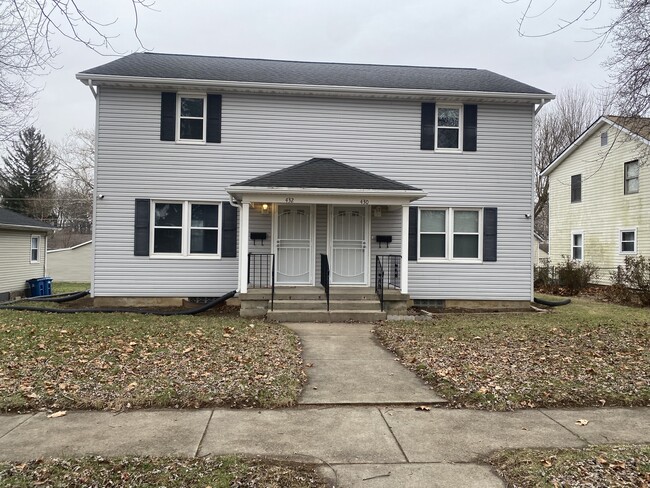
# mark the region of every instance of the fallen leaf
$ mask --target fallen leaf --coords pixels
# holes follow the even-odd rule
[[[576,425],[585,426],[589,423],[589,420],[584,419],[580,419],[575,422]]]
[[[51,414],[47,415],[47,418],[58,418],[66,415],[67,413],[67,411],[58,411]]]
[[[416,406],[415,410],[422,411],[430,411],[431,409],[432,408],[424,405],[422,405],[417,407]]]
[[[187,348],[182,351],[182,354],[186,354],[194,350],[195,349],[194,346],[191,346]]]

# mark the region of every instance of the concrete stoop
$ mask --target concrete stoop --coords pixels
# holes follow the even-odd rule
[[[241,300],[241,315],[246,317],[265,316],[271,320],[282,322],[346,322],[350,321],[367,322],[386,320],[388,313],[398,313],[407,308],[408,296],[393,289],[385,294],[385,310],[381,311],[381,305],[373,289],[369,287],[340,287],[332,288],[330,294],[330,306],[328,312],[325,291],[319,287],[277,287],[273,303],[272,311],[270,290],[251,290],[247,293],[240,296]]]

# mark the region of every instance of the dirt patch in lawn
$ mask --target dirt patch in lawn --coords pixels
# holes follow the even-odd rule
[[[496,453],[487,460],[506,481],[508,487],[574,487],[578,488],[645,487],[650,486],[650,446],[617,445],[601,445],[578,449],[557,449],[549,450],[531,449],[507,450]]]
[[[327,486],[313,465],[275,462],[256,459],[229,457],[213,457],[194,459],[137,457],[114,459],[107,459],[100,457],[87,457],[68,460],[54,459],[42,460],[25,463],[0,463],[0,485],[10,487],[45,486],[64,486],[74,488],[79,488],[91,486],[99,488],[120,486],[125,487],[149,487],[153,486],[182,487],[196,486],[218,488],[266,487],[271,488],[319,488]]]
[[[231,317],[209,316],[161,317],[120,313],[110,314],[52,314],[32,312],[0,311],[0,412],[21,412],[42,409],[113,409],[163,407],[179,407],[192,408],[221,406],[244,407],[281,407],[295,404],[305,381],[298,337],[290,330],[280,325]]]
[[[500,410],[524,408],[573,406],[650,405],[650,310],[625,307],[583,299],[575,299],[572,304],[539,314],[442,314],[427,322],[388,322],[377,327],[376,333],[381,342],[400,357],[404,364],[415,371],[453,406]]]

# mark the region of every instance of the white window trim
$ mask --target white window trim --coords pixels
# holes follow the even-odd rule
[[[149,254],[150,258],[159,259],[207,260],[214,260],[221,259],[222,221],[222,209],[223,203],[220,201],[180,200],[158,199],[151,199],[150,210],[150,245]],[[155,223],[155,208],[156,204],[179,204],[183,205],[182,213],[181,238],[181,253],[154,253]],[[190,247],[191,229],[198,229],[198,227],[191,227],[191,205],[216,205],[218,208],[218,217],[217,254],[190,254]],[[201,229],[214,230],[214,227],[201,227]]]
[[[418,207],[418,214],[417,245],[417,261],[425,263],[483,263],[483,219],[484,209],[479,207]],[[453,251],[454,238],[453,225],[454,211],[474,211],[478,212],[479,221],[478,222],[478,258],[453,258]],[[445,235],[446,239],[445,246],[446,257],[442,258],[434,257],[421,257],[420,252],[420,239],[421,231],[420,227],[422,222],[421,213],[424,210],[434,210],[445,211]],[[460,235],[475,235],[475,233],[457,233]],[[433,234],[428,232],[425,234]]]
[[[40,246],[41,240],[39,235],[31,235],[30,238],[30,264],[35,264],[40,262]],[[33,249],[34,251],[33,243],[33,239],[37,240],[36,252],[37,250],[37,259],[35,260],[32,259]]]
[[[464,110],[464,104],[440,104],[436,103],[435,114],[435,125],[434,129],[435,145],[435,151],[442,152],[452,152],[457,153],[463,151],[463,132]],[[458,129],[459,133],[458,144],[458,148],[442,148],[438,147],[439,138],[438,129],[441,128]],[[459,110],[459,124],[458,128],[449,126],[438,126],[438,113],[440,108],[451,108]]]
[[[177,143],[186,144],[206,144],[207,118],[207,94],[201,93],[197,94],[189,93],[177,93],[176,104],[175,138]],[[203,100],[203,118],[202,116],[203,124],[203,137],[201,140],[197,139],[181,139],[180,134],[181,108],[181,98],[194,98]],[[199,120],[199,117],[181,117],[185,119]]]
[[[632,228],[623,228],[619,230],[619,254],[624,255],[634,255],[638,254],[638,236],[637,227]],[[634,232],[634,251],[623,251],[623,232]],[[628,242],[630,241],[625,241]]]
[[[585,239],[583,230],[576,230],[571,232],[570,251],[570,256],[572,261],[583,262],[585,258]],[[574,246],[573,244],[575,235],[581,235],[581,250],[582,258],[576,260],[573,256],[573,250]]]

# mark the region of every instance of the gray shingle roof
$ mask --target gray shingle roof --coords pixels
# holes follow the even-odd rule
[[[0,227],[5,226],[20,227],[41,228],[45,230],[49,230],[54,229],[50,225],[41,221],[28,217],[5,208],[0,207]]]
[[[132,77],[227,81],[239,82],[383,88],[509,93],[543,95],[547,92],[487,70],[470,68],[454,68],[311,62],[270,60],[154,53],[135,53],[103,65],[81,72],[80,75],[106,75]]]
[[[420,191],[419,189],[348,165],[330,158],[312,158],[310,160],[233,185],[234,186],[304,188],[337,189],[387,190],[400,191]]]

